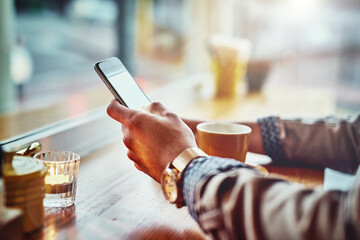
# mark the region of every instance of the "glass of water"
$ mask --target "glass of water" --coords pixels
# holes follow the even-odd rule
[[[34,158],[43,161],[47,168],[47,172],[45,176],[45,197],[43,202],[45,207],[65,207],[73,205],[75,200],[76,194],[77,179],[79,168],[80,160],[80,156],[75,153],[67,151],[48,151],[46,152],[42,152],[35,155]]]

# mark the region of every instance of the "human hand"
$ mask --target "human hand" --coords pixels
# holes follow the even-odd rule
[[[175,114],[169,111],[161,103],[152,103],[146,108],[146,112],[139,111],[127,108],[123,106],[117,101],[113,100],[107,108],[108,115],[122,124],[123,136],[123,141],[128,150],[127,156],[134,162],[136,167],[154,179],[159,182],[161,175],[167,164],[175,159],[175,157],[188,147],[196,147],[195,137],[189,127]]]

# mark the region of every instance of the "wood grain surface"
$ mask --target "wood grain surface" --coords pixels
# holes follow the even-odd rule
[[[178,209],[164,199],[159,184],[137,170],[126,156],[126,149],[119,136],[118,141],[81,159],[75,205],[67,208],[46,208],[44,227],[38,231],[28,235],[26,239],[196,239],[204,239],[205,236],[197,224],[188,213],[187,208]],[[291,94],[299,99],[281,103],[287,99],[279,93],[279,89],[265,89],[262,94],[245,96],[233,99],[204,99],[183,108],[171,109],[184,116],[189,116],[194,118],[232,120],[251,120],[272,113],[294,115],[304,113],[311,115],[315,113],[321,114],[333,111],[332,98],[327,94],[318,95],[316,90],[309,93],[311,100],[307,97],[303,108],[293,109],[304,95],[301,91],[283,91],[288,98]],[[307,187],[313,188],[321,186],[323,179],[323,171],[314,169],[278,167],[278,166],[266,165],[271,177],[277,177],[300,183]],[[11,126],[5,126],[1,123],[3,129],[7,129],[10,135],[12,129],[26,131],[20,127],[27,122],[15,115]],[[40,126],[46,120],[46,111],[39,116]],[[319,113],[316,109],[324,109]],[[306,107],[314,106],[311,110]],[[52,120],[57,117],[53,114]],[[328,98],[325,102],[324,95]],[[33,121],[29,117],[29,122]]]
[[[160,185],[146,175],[136,170],[132,163],[126,156],[126,149],[120,140],[81,159],[80,170],[75,205],[65,208],[46,208],[44,227],[38,231],[28,235],[26,239],[175,239],[206,239],[199,227],[189,214],[187,208],[178,209],[173,205],[168,203],[164,198],[161,192]],[[302,183],[306,187],[315,187],[321,185],[323,176],[322,170],[265,166],[270,172],[270,176],[283,178]]]
[[[120,141],[82,159],[81,160],[75,205],[65,208],[46,208],[44,228],[27,236],[27,239],[204,239],[204,236],[197,224],[188,213],[187,208],[178,209],[164,199],[159,184],[146,175],[136,170],[132,163],[126,156],[126,150]]]

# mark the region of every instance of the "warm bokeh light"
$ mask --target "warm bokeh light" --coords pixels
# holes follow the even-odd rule
[[[359,110],[360,72],[360,39],[358,33],[360,21],[360,3],[356,0],[339,1],[307,0],[278,0],[274,1],[256,0],[235,1],[231,0],[193,0],[187,1],[177,0],[99,1],[70,0],[66,1],[55,0],[40,2],[14,0],[14,19],[6,10],[4,28],[0,28],[1,46],[10,46],[12,58],[12,62],[0,61],[0,67],[10,70],[8,75],[6,71],[1,71],[2,95],[17,103],[11,108],[12,112],[26,112],[51,106],[59,102],[65,104],[67,117],[76,115],[77,111],[84,113],[103,104],[108,93],[100,80],[93,70],[93,64],[101,59],[113,56],[119,57],[134,76],[149,92],[156,88],[172,85],[180,85],[186,94],[191,87],[199,89],[203,92],[214,91],[215,86],[214,63],[211,48],[211,39],[217,34],[229,39],[244,39],[251,44],[250,58],[239,77],[243,79],[244,85],[239,93],[264,93],[264,89],[276,85],[284,85],[294,88],[312,89],[318,88],[319,92],[326,91],[336,101],[329,103],[339,112],[353,112]],[[1,1],[2,9],[9,9],[8,1]],[[92,99],[90,105],[88,95],[95,94],[100,99]],[[167,104],[168,97],[152,99],[160,100]],[[169,94],[176,100],[176,94]],[[183,95],[177,101],[182,103]],[[168,89],[176,89],[181,92],[178,87]]]

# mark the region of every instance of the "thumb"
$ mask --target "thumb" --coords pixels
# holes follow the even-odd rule
[[[119,122],[127,126],[129,125],[130,117],[136,113],[138,111],[131,109],[130,109],[120,104],[117,100],[113,99],[107,108],[107,113],[110,117]]]

